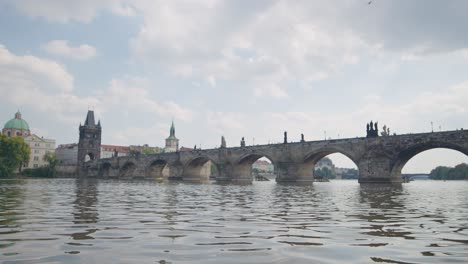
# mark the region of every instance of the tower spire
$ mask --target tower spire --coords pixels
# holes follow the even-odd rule
[[[174,121],[173,119],[171,124],[170,131],[170,135],[166,140],[166,145],[164,151],[167,152],[177,152],[179,149],[179,141],[175,136],[175,128]]]
[[[172,122],[170,130],[170,135],[171,137],[175,137],[175,131],[174,120],[172,120]]]
[[[95,126],[96,124],[95,125],[94,111],[92,110],[88,110],[87,116],[85,122],[85,126]]]

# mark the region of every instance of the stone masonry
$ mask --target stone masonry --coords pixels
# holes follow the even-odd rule
[[[423,151],[435,148],[446,148],[456,150],[468,155],[468,131],[462,130],[453,131],[399,135],[380,137],[342,139],[276,144],[198,150],[148,155],[142,155],[135,157],[118,157],[110,159],[94,160],[83,164],[87,177],[120,178],[158,178],[179,179],[187,181],[194,181],[207,180],[209,176],[202,168],[209,160],[215,165],[218,171],[216,181],[241,182],[252,182],[251,166],[257,159],[264,156],[271,160],[274,165],[277,182],[311,182],[314,178],[313,172],[316,162],[328,155],[334,153],[341,153],[351,159],[359,168],[359,183],[401,183],[401,169],[412,157]],[[163,174],[163,170],[170,172]]]
[[[78,150],[77,167],[79,176],[87,176],[88,174],[87,170],[83,170],[88,167],[84,165],[87,158],[91,161],[97,161],[100,159],[101,145],[101,137],[102,129],[100,124],[100,120],[96,125],[94,117],[94,111],[89,110],[84,124],[79,126],[79,137]]]

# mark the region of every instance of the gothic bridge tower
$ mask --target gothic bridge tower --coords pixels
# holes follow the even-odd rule
[[[78,163],[77,161],[78,170],[78,174],[80,175],[84,166],[85,162],[92,160],[100,160],[101,138],[101,133],[102,131],[100,121],[96,124],[94,117],[94,111],[88,110],[87,116],[84,125],[80,124],[79,129],[78,157]]]

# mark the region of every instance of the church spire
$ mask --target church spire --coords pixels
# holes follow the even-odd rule
[[[175,137],[175,131],[174,122],[172,119],[172,122],[170,130],[170,137]]]

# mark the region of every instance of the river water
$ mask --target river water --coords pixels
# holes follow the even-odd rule
[[[66,179],[0,179],[0,262],[5,263],[298,263],[468,263],[468,182],[415,181],[399,187],[361,186],[355,181],[335,181],[304,186],[278,184],[274,182],[255,182],[250,185],[192,184],[186,183],[161,183],[149,181],[86,180]]]

